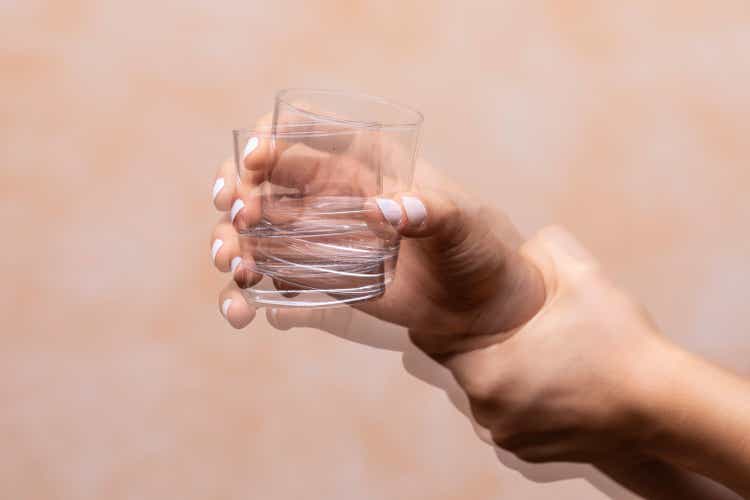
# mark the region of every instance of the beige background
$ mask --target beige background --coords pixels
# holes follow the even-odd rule
[[[499,463],[441,391],[405,373],[399,352],[363,346],[309,329],[279,335],[262,318],[243,333],[234,333],[219,316],[215,296],[225,279],[210,266],[208,233],[216,217],[209,204],[214,167],[230,150],[230,128],[246,125],[270,108],[274,90],[287,86],[334,87],[380,94],[418,106],[427,117],[422,151],[429,159],[508,211],[527,234],[552,221],[567,224],[599,256],[615,279],[645,302],[669,336],[720,363],[750,375],[748,296],[750,241],[750,6],[747,1],[527,1],[285,0],[209,1],[0,1],[0,219],[3,231],[0,301],[0,494],[3,498],[126,499],[299,499],[605,498],[620,492],[596,479],[576,479],[586,469]]]

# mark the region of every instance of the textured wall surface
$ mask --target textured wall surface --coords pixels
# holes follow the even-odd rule
[[[747,0],[681,1],[488,0],[475,2],[379,0],[173,1],[0,1],[0,219],[2,226],[0,309],[0,494],[1,498],[138,499],[457,499],[461,498],[594,499],[621,494],[584,468],[561,465],[531,467],[496,457],[442,392],[405,372],[400,352],[351,342],[310,329],[274,333],[263,318],[239,334],[220,319],[215,295],[225,280],[209,264],[209,232],[216,216],[209,203],[215,165],[230,152],[230,129],[248,124],[270,108],[274,90],[288,86],[344,88],[388,96],[414,105],[426,114],[423,155],[508,211],[527,234],[550,222],[566,223],[600,257],[614,279],[643,300],[670,338],[724,365],[750,375],[747,307],[750,243],[750,9]]]

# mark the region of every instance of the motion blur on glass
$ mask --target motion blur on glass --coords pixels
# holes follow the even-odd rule
[[[259,305],[299,307],[328,307],[364,301],[381,296],[393,276],[398,257],[400,238],[393,225],[381,216],[389,207],[378,208],[376,196],[408,189],[411,185],[422,117],[418,111],[380,98],[325,90],[282,90],[277,95],[272,121],[249,129],[234,131],[234,149],[239,183],[238,195],[243,217],[232,216],[239,233],[242,257],[263,280],[255,286],[245,290],[246,299]]]

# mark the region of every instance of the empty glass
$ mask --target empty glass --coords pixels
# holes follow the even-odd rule
[[[259,305],[295,307],[329,307],[369,300],[381,296],[394,276],[401,238],[378,210],[372,198],[407,190],[411,187],[422,116],[415,110],[380,98],[334,91],[288,89],[277,93],[272,123],[252,129],[234,131],[235,158],[240,182],[237,190],[245,201],[244,219],[239,224],[241,254],[252,269],[264,277],[259,284],[245,290],[246,299]]]

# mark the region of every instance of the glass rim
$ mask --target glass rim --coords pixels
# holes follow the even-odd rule
[[[425,117],[420,111],[410,106],[386,98],[363,93],[331,89],[292,88],[280,89],[276,94],[276,102],[284,104],[299,113],[326,122],[344,125],[355,128],[402,129],[418,128],[423,122]],[[385,105],[411,115],[415,119],[390,123],[371,122],[338,118],[312,111],[296,105],[287,100],[286,96],[295,92],[313,94],[336,95],[369,101]]]
[[[342,135],[352,135],[352,130],[320,130],[310,129],[310,124],[290,124],[278,125],[274,128],[272,124],[260,124],[252,127],[232,129],[232,133],[236,136],[258,136],[268,138],[276,138],[281,139],[299,137],[320,137]]]

